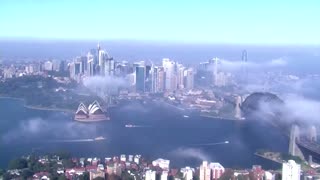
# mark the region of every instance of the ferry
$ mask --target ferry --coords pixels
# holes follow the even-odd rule
[[[189,116],[187,115],[182,116],[185,118],[189,118]]]
[[[96,141],[103,140],[104,140],[106,139],[102,136],[100,136],[93,139]]]
[[[130,128],[135,127],[135,125],[130,124],[126,124],[125,127]]]

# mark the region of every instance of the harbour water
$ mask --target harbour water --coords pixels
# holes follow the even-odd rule
[[[75,157],[108,157],[123,154],[140,154],[151,160],[155,158],[169,158],[174,166],[198,166],[202,160],[218,161],[226,167],[250,167],[254,164],[261,164],[265,168],[278,168],[277,164],[268,161],[254,155],[256,149],[267,149],[275,151],[286,152],[288,148],[288,139],[279,130],[265,124],[252,121],[234,121],[201,117],[196,114],[188,114],[188,118],[184,117],[184,113],[161,104],[142,104],[134,102],[110,109],[111,120],[92,124],[75,122],[71,114],[55,111],[38,110],[25,108],[20,100],[0,99],[1,116],[0,121],[0,152],[1,156],[0,167],[6,167],[10,159],[32,153],[43,154],[62,150],[71,152]],[[104,141],[91,141],[98,136],[106,137]],[[126,127],[127,124],[137,125],[130,128]]]

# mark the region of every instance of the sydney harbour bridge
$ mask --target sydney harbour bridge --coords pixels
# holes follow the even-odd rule
[[[292,125],[290,133],[289,151],[289,155],[290,154],[294,156],[298,156],[303,159],[308,160],[310,164],[313,161],[320,163],[320,145],[317,140],[317,131],[315,126],[311,126],[308,128],[302,128],[297,125]]]
[[[317,130],[316,126],[312,125],[308,125],[301,121],[282,121],[283,114],[282,109],[285,109],[285,103],[287,102],[282,101],[279,97],[274,94],[270,93],[263,93],[259,92],[257,93],[253,93],[246,98],[244,102],[242,102],[241,107],[242,112],[248,117],[253,114],[254,115],[261,115],[257,118],[267,117],[267,119],[280,129],[285,132],[285,134],[289,135],[289,154],[291,155],[300,157],[301,159],[309,161],[309,163],[314,162],[320,163],[320,144],[317,137]],[[260,109],[261,104],[266,105],[263,107],[269,107],[267,112]]]

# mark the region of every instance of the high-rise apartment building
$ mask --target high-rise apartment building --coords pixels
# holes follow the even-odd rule
[[[301,170],[301,166],[298,164],[293,160],[289,160],[289,161],[282,164],[282,180],[300,180]]]

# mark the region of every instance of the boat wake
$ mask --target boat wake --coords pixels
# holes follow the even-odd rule
[[[209,143],[195,144],[190,144],[190,146],[212,146],[216,145],[229,144],[229,141],[224,141],[222,142]]]
[[[104,137],[100,136],[95,138],[89,139],[78,139],[62,140],[52,140],[48,142],[55,143],[69,143],[84,142],[90,142],[99,141],[106,140]]]
[[[138,125],[126,124],[125,127],[128,128],[147,128],[152,126]]]

